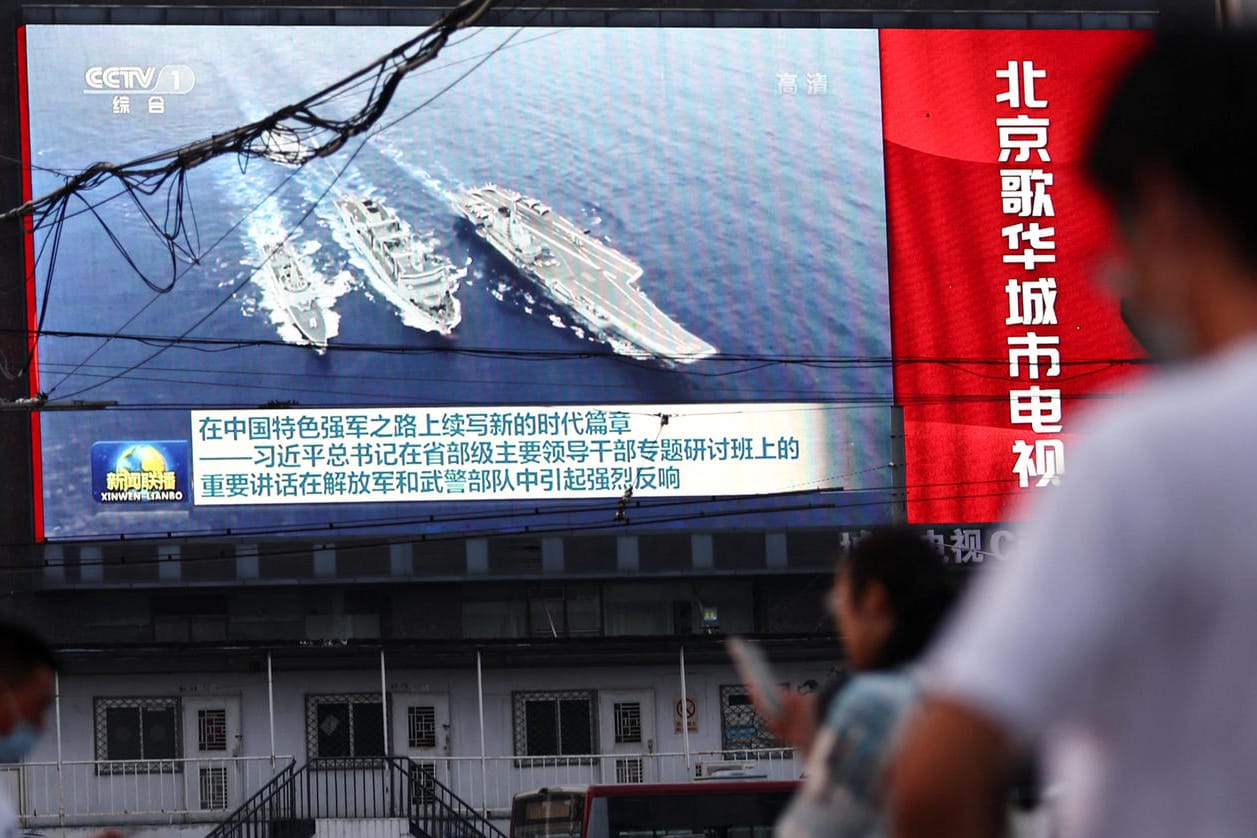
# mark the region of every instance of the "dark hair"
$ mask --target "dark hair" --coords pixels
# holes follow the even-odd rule
[[[1094,181],[1116,204],[1119,212],[1130,210],[1138,202],[1139,176],[1150,171],[1163,171],[1198,201],[1229,234],[1231,242],[1245,258],[1257,264],[1257,204],[1251,197],[1257,193],[1257,167],[1248,164],[1257,117],[1257,32],[1181,31],[1160,34],[1152,46],[1134,63],[1116,87],[1094,133],[1086,165]]]
[[[900,666],[917,658],[932,639],[955,597],[957,587],[936,547],[909,528],[887,527],[875,530],[856,544],[839,560],[838,572],[847,574],[853,597],[861,597],[869,583],[876,581],[885,589],[894,618],[894,625],[890,636],[874,661],[873,669],[888,669]]]
[[[10,687],[20,686],[38,670],[46,668],[56,671],[57,665],[55,657],[51,649],[40,636],[26,627],[10,622],[0,621],[0,681]]]

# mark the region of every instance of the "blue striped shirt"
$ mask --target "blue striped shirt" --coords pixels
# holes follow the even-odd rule
[[[867,673],[853,678],[834,701],[813,745],[802,786],[776,825],[776,838],[881,838],[889,833],[884,813],[882,779],[902,720],[915,704],[919,693],[915,680],[906,672]]]

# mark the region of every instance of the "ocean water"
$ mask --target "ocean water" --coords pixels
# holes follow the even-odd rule
[[[481,507],[426,504],[212,508],[123,512],[100,508],[91,498],[89,448],[95,440],[188,438],[190,407],[256,407],[275,399],[308,406],[832,401],[835,428],[856,443],[845,466],[843,510],[719,516],[712,527],[860,523],[884,517],[889,454],[890,367],[821,362],[890,356],[884,192],[876,31],[592,29],[526,29],[462,80],[456,78],[515,31],[491,28],[458,35],[438,60],[404,81],[382,122],[391,123],[454,83],[427,106],[330,158],[296,169],[265,161],[214,160],[189,174],[186,221],[199,262],[180,262],[174,289],[157,295],[136,275],[90,213],[67,221],[48,295],[45,329],[147,337],[143,341],[45,337],[40,344],[39,386],[53,396],[117,400],[120,410],[44,414],[41,423],[46,531],[51,538],[394,519],[402,530],[423,514],[428,530],[486,528],[490,524],[446,520]],[[126,161],[252,120],[321,88],[394,47],[413,32],[379,28],[27,27],[31,140],[35,165],[68,172],[97,160]],[[644,266],[640,286],[663,310],[724,355],[681,368],[620,357],[558,310],[475,237],[449,206],[448,192],[490,180],[544,200]],[[469,274],[459,294],[464,318],[451,341],[408,327],[348,248],[330,198],[347,192],[376,195]],[[332,346],[321,356],[303,345],[259,270],[262,244],[288,234],[322,280]],[[145,95],[131,96],[132,113],[114,113],[112,96],[84,94],[84,71],[91,66],[149,66],[188,64],[197,76],[189,94],[167,96],[165,114],[147,114]],[[145,276],[160,286],[171,281],[170,258],[144,217],[170,224],[164,195],[135,202],[123,196],[98,208]],[[578,503],[550,506],[552,523],[586,521]],[[147,361],[165,338],[185,334],[212,343],[174,347]],[[39,169],[33,178],[36,195],[59,184],[59,176]],[[824,74],[826,90],[807,93],[808,73]],[[358,109],[361,96],[336,102],[338,116]],[[781,93],[782,74],[796,75],[797,94]],[[808,363],[768,363],[731,357],[809,359]],[[118,190],[108,183],[85,198],[98,201]]]

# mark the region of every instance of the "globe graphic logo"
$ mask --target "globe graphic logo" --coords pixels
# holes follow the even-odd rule
[[[164,453],[152,445],[138,444],[127,448],[120,454],[115,462],[115,469],[136,472],[163,473],[168,470],[167,462]]]

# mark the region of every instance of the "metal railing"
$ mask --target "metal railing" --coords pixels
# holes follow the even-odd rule
[[[31,827],[101,822],[102,818],[120,822],[171,821],[213,822],[221,819],[274,777],[277,771],[294,763],[292,756],[170,759],[137,761],[90,761],[32,762],[0,767],[0,782],[16,803],[24,824]]]
[[[684,753],[615,754],[550,756],[445,757],[424,761],[438,780],[480,811],[490,811],[504,818],[509,810],[511,798],[516,792],[546,786],[626,783],[631,782],[684,782],[698,778],[702,767],[723,766],[742,769],[743,773],[775,780],[792,780],[801,777],[804,763],[789,749],[741,750],[734,751],[707,751]]]
[[[24,824],[29,827],[111,823],[218,822],[247,803],[256,803],[257,820],[274,820],[282,810],[322,818],[354,816],[408,818],[428,811],[403,807],[408,800],[434,807],[433,797],[463,818],[485,815],[505,819],[514,793],[543,786],[652,782],[682,782],[696,778],[702,765],[724,764],[767,779],[796,779],[803,767],[791,751],[776,749],[674,753],[470,757],[315,759],[298,769],[292,757],[250,757],[129,762],[71,761],[0,766],[0,790],[17,803]],[[278,790],[298,771],[302,776],[286,792]]]
[[[306,838],[314,834],[316,821],[327,820],[374,821],[395,820],[406,822],[411,834],[425,838],[507,838],[501,831],[442,784],[424,767],[404,757],[316,758],[301,767],[285,769],[209,834],[208,838],[246,838],[281,835],[285,838]]]
[[[437,780],[434,771],[429,771],[429,766],[412,763],[410,767],[413,788],[421,793],[413,798],[416,804],[411,818],[412,834],[421,834],[430,838],[506,838],[505,834],[489,821],[485,813],[478,811]]]
[[[294,780],[299,770],[290,764],[280,771],[277,775],[209,833],[208,838],[226,838],[231,835],[240,838],[273,835],[285,838],[306,838],[313,833],[313,821],[309,822],[308,830],[296,816]]]

